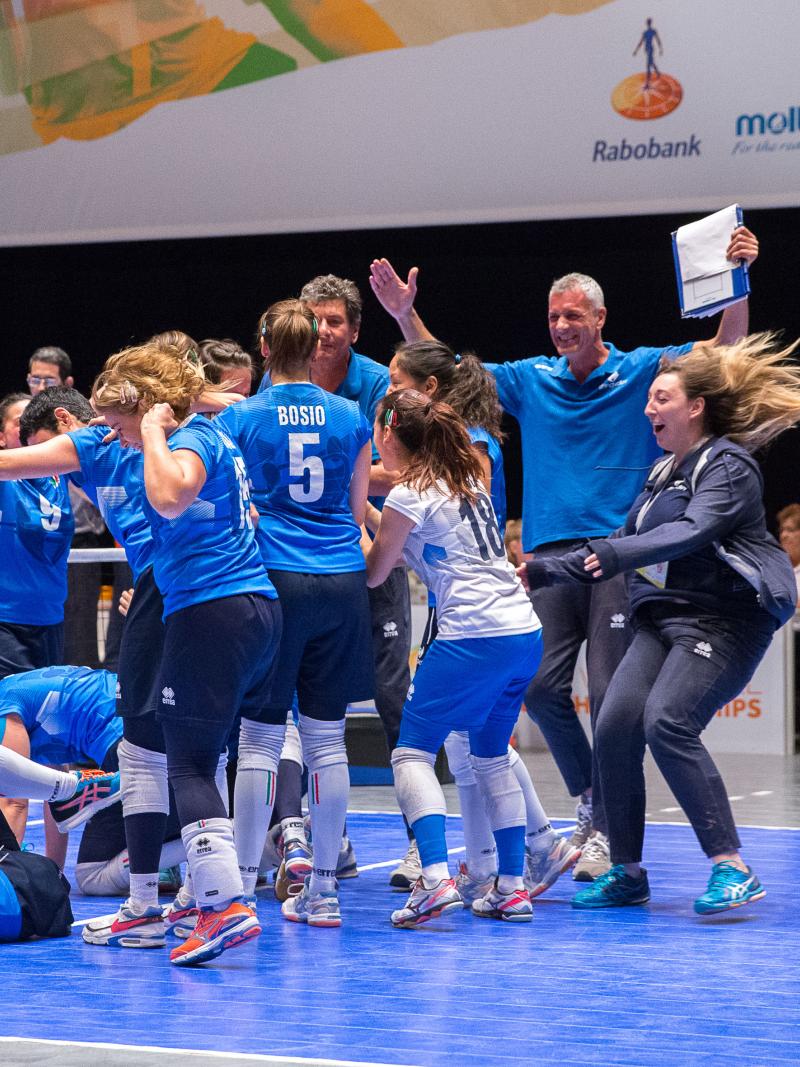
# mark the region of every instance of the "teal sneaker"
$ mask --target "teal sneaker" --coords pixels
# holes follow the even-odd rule
[[[616,865],[604,874],[599,876],[588,888],[577,893],[572,899],[572,907],[579,909],[590,909],[645,904],[650,900],[650,893],[647,872],[642,868],[640,878],[633,878],[627,875],[622,865]]]
[[[746,871],[742,871],[729,861],[724,861],[713,865],[706,892],[694,902],[694,909],[697,914],[704,915],[713,914],[739,907],[764,897],[766,892],[755,873],[748,867]]]

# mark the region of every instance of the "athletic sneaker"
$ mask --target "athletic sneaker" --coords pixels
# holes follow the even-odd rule
[[[496,919],[513,922],[530,922],[532,918],[532,907],[529,891],[524,888],[515,889],[507,893],[501,892],[495,880],[491,889],[486,895],[475,900],[472,905],[472,911],[476,916]]]
[[[580,858],[574,867],[572,876],[575,881],[590,882],[608,872],[611,867],[610,848],[608,837],[596,831],[583,848]]]
[[[358,872],[356,856],[351,841],[346,834],[342,838],[337,863],[336,874],[336,878],[340,880],[358,877]]]
[[[391,913],[391,922],[395,927],[414,928],[449,911],[463,908],[463,903],[453,878],[442,879],[431,888],[426,888],[420,875],[404,907]]]
[[[338,898],[335,892],[324,891],[314,895],[310,893],[310,879],[307,878],[300,894],[288,898],[282,905],[281,910],[284,917],[289,921],[306,924],[316,927],[341,927],[341,916]]]
[[[291,838],[283,844],[283,856],[275,878],[275,897],[282,902],[295,895],[301,894],[306,877],[312,872],[312,850],[304,838]]]
[[[186,939],[193,933],[199,916],[199,911],[194,898],[181,889],[172,902],[164,907],[163,914],[166,931],[181,939]]]
[[[556,835],[551,847],[535,851],[531,851],[526,848],[525,857],[524,882],[525,888],[529,891],[530,897],[534,898],[543,893],[555,883],[559,876],[575,865],[581,856],[581,850],[560,835]]]
[[[408,891],[414,887],[421,876],[421,865],[417,843],[415,839],[410,839],[405,857],[391,873],[389,883],[391,888],[398,891]]]
[[[50,811],[59,831],[65,833],[83,824],[95,814],[120,799],[120,775],[118,771],[111,773],[98,770],[82,770],[77,773],[78,779],[75,791],[67,800],[50,802]]]
[[[464,904],[469,906],[477,899],[488,894],[494,885],[497,876],[495,872],[484,878],[474,878],[470,873],[466,864],[462,862],[459,867],[459,871],[455,879],[455,886]]]
[[[201,909],[196,925],[190,937],[170,952],[170,962],[177,965],[193,965],[209,962],[227,950],[245,944],[261,935],[261,928],[257,917],[252,909],[239,901],[232,901],[225,910],[218,912],[208,909]]]
[[[593,813],[591,797],[584,800],[582,797],[576,806],[576,825],[569,840],[570,844],[574,847],[583,848],[586,844],[593,833],[592,821]]]
[[[706,892],[694,902],[694,909],[697,914],[704,915],[720,913],[760,899],[766,895],[766,891],[751,868],[742,871],[729,861],[723,861],[713,865]]]
[[[607,872],[596,879],[591,886],[577,893],[572,900],[572,907],[579,909],[590,909],[643,904],[649,902],[650,894],[647,872],[642,868],[640,878],[634,878],[627,875],[622,865],[615,865]]]
[[[137,909],[129,898],[120,907],[118,912],[93,919],[84,925],[82,933],[83,940],[90,944],[103,945],[122,948],[146,948],[163,947],[165,943],[165,926],[161,907],[157,905]]]

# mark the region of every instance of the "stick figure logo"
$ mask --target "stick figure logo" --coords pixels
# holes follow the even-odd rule
[[[653,20],[648,18],[633,55],[642,50],[645,60],[645,72],[632,75],[624,79],[614,89],[611,96],[611,103],[617,113],[627,118],[640,121],[657,119],[669,114],[679,106],[683,97],[682,85],[672,76],[661,72],[656,62],[655,50],[657,46],[659,57],[663,55],[663,46],[657,30],[653,25]]]

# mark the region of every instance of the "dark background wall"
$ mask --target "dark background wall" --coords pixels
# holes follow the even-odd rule
[[[595,276],[604,288],[609,314],[604,336],[623,349],[642,344],[659,345],[708,338],[716,332],[716,320],[679,320],[669,233],[689,217],[660,215],[639,217],[150,242],[0,249],[0,274],[5,302],[5,349],[0,367],[0,394],[23,387],[28,356],[37,346],[56,343],[71,353],[77,386],[87,392],[106,355],[167,328],[181,328],[196,338],[231,336],[252,349],[258,316],[272,301],[295,293],[315,274],[331,272],[354,279],[363,291],[365,307],[359,350],[387,364],[397,337],[395,325],[375,301],[367,283],[370,259],[386,255],[403,275],[414,264],[421,268],[418,308],[431,330],[458,348],[472,348],[485,358],[502,360],[551,351],[546,320],[547,290],[552,279],[574,269]],[[751,329],[783,329],[788,340],[800,337],[797,273],[800,208],[747,212],[747,222],[761,240],[761,257],[752,272]],[[775,444],[764,459],[768,513],[800,497],[800,431],[790,431]],[[509,477],[509,516],[519,514],[519,441],[512,423],[506,453]]]

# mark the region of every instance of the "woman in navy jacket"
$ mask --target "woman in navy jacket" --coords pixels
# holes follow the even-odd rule
[[[769,335],[754,335],[728,347],[701,346],[672,362],[664,360],[649,393],[645,412],[666,455],[654,465],[622,528],[608,539],[591,541],[582,549],[565,557],[534,560],[518,569],[531,588],[563,581],[591,582],[627,572],[635,638],[612,680],[600,710],[595,737],[601,786],[608,820],[612,869],[572,899],[576,908],[592,908],[645,903],[649,898],[648,874],[641,866],[645,819],[644,749],[648,745],[663,775],[687,815],[712,866],[708,889],[693,905],[698,914],[717,913],[764,897],[765,889],[743,859],[725,785],[700,736],[717,710],[746,687],[778,627],[794,613],[795,585],[791,562],[766,529],[761,473],[751,453],[800,419],[800,367],[784,362],[796,346],[778,351]]]

